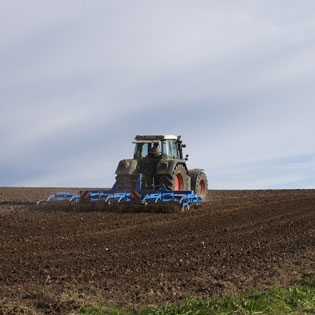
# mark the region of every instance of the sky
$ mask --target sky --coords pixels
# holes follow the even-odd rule
[[[180,134],[187,146],[184,153],[189,155],[188,168],[204,168],[207,175],[209,189],[274,189],[315,188],[315,57],[315,1],[265,0],[214,1],[210,0],[92,0],[36,0],[20,1],[0,1],[0,186],[61,187],[111,187],[115,180],[115,171],[120,159],[132,158],[134,148],[132,142],[136,134]]]

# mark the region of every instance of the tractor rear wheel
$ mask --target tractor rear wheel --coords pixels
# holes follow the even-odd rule
[[[191,179],[191,188],[194,192],[199,194],[204,199],[202,200],[206,200],[208,189],[208,182],[206,174],[201,170],[195,169],[191,170],[189,170],[188,173]]]
[[[137,176],[133,175],[123,174],[118,174],[116,177],[116,185],[117,191],[130,191],[135,190],[137,182]]]
[[[159,175],[158,177],[158,181],[160,186],[164,185],[165,186],[167,190],[190,190],[190,179],[187,172],[186,168],[181,164],[178,164],[174,169],[174,170],[171,174]]]

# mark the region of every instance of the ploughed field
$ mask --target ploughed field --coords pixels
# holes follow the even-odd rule
[[[77,211],[37,209],[34,205],[35,200],[46,198],[50,193],[64,189],[34,188],[0,188],[0,314],[10,311],[62,313],[77,309],[83,305],[113,305],[137,309],[150,304],[161,305],[191,297],[204,298],[236,292],[248,291],[254,288],[264,289],[276,285],[286,286],[302,282],[315,277],[315,190],[210,191],[207,202],[197,209],[182,213],[117,213],[101,211]]]

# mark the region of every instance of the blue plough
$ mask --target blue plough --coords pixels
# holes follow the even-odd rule
[[[94,202],[107,204],[124,203],[143,204],[141,205],[171,203],[180,205],[182,210],[189,210],[191,206],[198,206],[202,200],[202,197],[198,194],[190,190],[178,191],[180,190],[174,191],[167,190],[164,186],[158,190],[141,190],[142,182],[142,174],[139,173],[136,186],[134,191],[124,192],[117,192],[115,184],[111,190],[90,190],[82,191],[78,194],[72,194],[68,192],[58,192],[49,196],[46,202],[59,201],[70,203],[83,203]]]

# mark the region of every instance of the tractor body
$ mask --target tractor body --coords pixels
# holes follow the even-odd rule
[[[187,156],[184,159],[183,150],[186,146],[182,143],[181,136],[167,135],[137,135],[134,140],[135,147],[133,159],[125,159],[120,161],[116,170],[116,186],[118,191],[122,191],[131,190],[136,185],[138,174],[142,174],[142,188],[148,190],[155,190],[164,187],[168,190],[192,190],[205,198],[208,189],[206,175],[202,169],[197,169],[189,170],[186,164]]]

